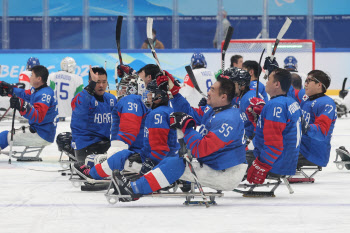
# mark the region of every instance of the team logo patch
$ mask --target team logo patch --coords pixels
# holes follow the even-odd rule
[[[208,107],[210,106],[207,106],[204,111],[205,114],[210,108]]]
[[[98,106],[98,102],[99,101],[95,100],[95,106]]]
[[[305,102],[308,98],[309,97],[305,94],[302,98]]]

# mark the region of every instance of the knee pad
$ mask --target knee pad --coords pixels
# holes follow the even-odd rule
[[[0,133],[0,145],[1,149],[2,149],[6,148],[9,144],[8,143],[8,139],[7,139],[9,131],[4,131]]]

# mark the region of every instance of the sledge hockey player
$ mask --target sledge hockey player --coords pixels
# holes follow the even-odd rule
[[[72,113],[71,102],[76,95],[83,90],[84,86],[83,85],[83,79],[79,76],[75,74],[76,63],[74,59],[70,57],[67,57],[62,60],[60,65],[62,70],[51,74],[50,75],[48,81],[48,85],[54,90],[57,102],[58,102],[58,108],[59,116],[60,120],[64,120],[66,116],[67,117],[71,117]]]
[[[233,55],[230,59],[230,65],[231,69],[232,67],[236,67],[242,69],[243,61],[243,57],[241,55],[235,54],[237,55]]]
[[[75,169],[79,171],[81,175],[98,180],[108,177],[112,175],[112,171],[116,169],[121,170],[127,169],[126,170],[130,171],[129,164],[136,162],[142,163],[142,168],[140,165],[136,171],[141,176],[145,174],[149,171],[156,165],[164,159],[168,157],[178,157],[178,153],[179,145],[177,141],[176,131],[174,129],[170,129],[170,115],[173,111],[168,105],[169,98],[167,92],[161,90],[157,87],[156,80],[154,80],[148,84],[147,88],[152,94],[152,98],[151,111],[147,114],[144,125],[143,144],[136,150],[130,146],[129,148],[114,154],[101,164],[98,164],[91,168],[78,163],[75,164]],[[143,134],[143,129],[139,131]],[[124,97],[119,103],[124,99],[128,97]],[[137,150],[138,154],[134,154]],[[131,165],[136,168],[134,164]]]
[[[256,133],[253,140],[254,148],[254,158],[247,156],[248,164],[252,164],[247,172],[247,180],[249,183],[262,184],[269,173],[280,175],[295,175],[300,146],[301,134],[301,119],[302,113],[299,105],[294,99],[287,97],[287,93],[291,84],[291,75],[289,71],[278,68],[269,74],[266,86],[266,92],[270,95],[271,99],[265,104],[264,100],[256,97],[252,98],[246,112],[249,119],[256,127]]]
[[[161,90],[168,85],[168,77],[171,81],[171,92],[174,97],[172,101],[175,111],[184,111],[171,114],[170,127],[181,130],[184,134],[184,139],[193,156],[197,159],[199,163],[192,163],[200,183],[204,186],[219,190],[232,190],[237,186],[244,176],[247,166],[245,163],[245,153],[244,126],[238,109],[232,108],[231,102],[234,95],[234,86],[231,80],[220,77],[211,87],[208,93],[208,106],[203,107],[196,109],[191,108],[190,105],[182,95],[178,94],[180,87],[169,73],[165,71],[166,75],[162,75],[157,78],[157,83]],[[114,178],[122,195],[129,195],[131,198],[124,198],[123,201],[128,201],[137,200],[140,196],[151,193],[168,186],[179,179],[187,181],[194,182],[193,175],[181,157],[168,157],[163,160],[149,172],[137,180],[132,182],[124,176],[117,170],[113,174],[113,180]],[[194,129],[197,123],[200,127],[199,132]]]
[[[15,130],[15,134],[13,136],[13,146],[30,146],[41,147],[53,143],[56,131],[57,115],[57,103],[55,99],[53,90],[46,85],[49,73],[46,67],[38,65],[31,68],[30,83],[32,87],[30,90],[25,90],[14,87],[10,84],[4,82],[0,82],[0,96],[11,96],[10,103],[10,107],[18,110],[21,115],[29,121],[29,126],[23,127]],[[0,132],[0,146],[2,150],[7,147],[9,143],[11,135],[11,132],[7,131]]]
[[[245,61],[242,66],[242,69],[247,71],[251,77],[250,85],[249,86],[250,90],[256,90],[257,86],[257,82],[259,75],[260,77],[261,69],[258,64],[257,62],[252,60],[247,60],[249,61]],[[265,102],[267,102],[268,101],[268,97],[266,92],[265,89],[265,85],[263,84],[259,81],[259,88],[258,92],[264,97]]]
[[[71,129],[72,131],[72,146],[75,151],[76,160],[80,162],[84,162],[87,156],[93,154],[104,154],[110,146],[110,140],[112,121],[112,110],[117,103],[116,97],[109,93],[105,92],[107,87],[107,72],[101,67],[90,67],[89,76],[89,84],[80,92],[75,96],[71,103],[72,109]]]
[[[27,90],[31,89],[30,79],[32,72],[31,74],[31,70],[34,66],[39,65],[40,65],[39,59],[35,57],[30,57],[27,62],[26,66],[26,70],[20,73],[19,78],[19,82],[24,84],[25,86],[25,90]]]
[[[191,65],[193,72],[193,73],[196,78],[199,87],[203,92],[204,93],[208,92],[212,84],[216,81],[214,73],[206,68],[207,64],[205,58],[202,53],[194,53],[191,58]],[[203,97],[194,87],[190,79],[188,74],[187,74],[184,79],[184,83],[180,91],[181,95],[185,98],[186,98],[192,107],[198,107],[199,102],[200,102]]]

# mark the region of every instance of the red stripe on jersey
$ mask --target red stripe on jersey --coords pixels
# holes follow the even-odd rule
[[[263,156],[265,160],[271,164],[273,164],[273,162],[269,160],[265,157]]]
[[[31,95],[31,89],[27,89],[29,90],[25,90],[25,94],[27,95]]]
[[[300,100],[298,95],[300,90],[295,90],[295,95],[299,102],[300,104],[301,102],[301,100]]]
[[[161,158],[153,152],[151,152],[152,156],[160,160],[162,160],[162,158]]]
[[[191,87],[194,88],[193,84],[190,78],[189,79],[189,75],[187,74],[184,79],[184,84],[186,84]]]
[[[201,108],[193,108],[193,110],[194,110],[200,115],[198,116],[203,116],[204,114],[204,113]]]
[[[34,106],[35,110],[37,110],[39,116],[38,121],[40,124],[43,121],[49,108],[48,106],[42,103],[36,103],[32,106]]]
[[[102,164],[98,164],[94,166],[96,167],[95,168],[99,176],[103,178],[108,177],[110,176],[106,174],[103,169],[101,165]]]
[[[229,144],[233,142],[233,140],[232,140],[228,142],[227,143],[221,140],[217,135],[210,131],[208,134],[203,137],[200,141],[193,149],[194,154],[198,156],[195,156],[201,158],[209,155],[215,152]]]
[[[160,128],[150,128],[148,129],[149,133],[149,143],[152,151],[156,151],[158,153],[162,155],[165,155],[163,151],[170,151],[168,144],[168,136],[170,129]]]
[[[272,158],[276,160],[278,157],[273,155],[268,152],[265,153],[267,154]]]
[[[129,140],[133,142],[135,141],[137,136],[139,133],[142,121],[142,117],[140,116],[138,116],[132,113],[122,113],[117,115],[121,116],[120,117],[120,122],[118,135],[120,135],[119,132],[122,132],[126,138],[127,136]]]
[[[152,171],[144,175],[145,178],[150,186],[150,188],[153,190],[151,191],[156,191],[160,189],[161,189],[161,187],[158,182],[154,175],[153,175]]]
[[[282,153],[282,152],[275,149],[270,146],[267,146],[272,152],[278,155],[281,155]]]
[[[25,74],[20,74],[19,78],[19,82],[23,81],[28,82],[30,82],[30,78]]]
[[[327,135],[331,125],[332,121],[329,117],[325,115],[322,115],[318,117],[315,117],[315,121],[314,124],[319,126],[321,130],[324,135]]]
[[[74,98],[71,103],[72,110],[74,111],[76,107],[76,104],[81,104],[81,101],[77,98],[81,97],[81,96],[80,92],[79,94],[77,94]]]
[[[282,133],[286,126],[286,123],[277,122],[265,119],[264,120],[264,126],[263,133],[264,137],[265,145],[270,146],[278,147],[283,149],[283,137]]]

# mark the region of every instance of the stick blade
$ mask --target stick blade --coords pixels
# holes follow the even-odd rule
[[[149,17],[147,19],[147,38],[149,39],[153,39],[152,32],[153,22],[153,18]]]
[[[116,27],[116,41],[117,45],[119,43],[120,45],[120,39],[122,26],[123,16],[118,16]]]
[[[277,37],[278,40],[281,40],[284,35],[289,28],[292,22],[292,20],[291,19],[287,17],[287,18],[279,33]]]
[[[227,49],[230,41],[232,37],[234,29],[234,28],[230,26],[227,31],[224,44],[223,48],[224,49],[222,50],[226,52]]]

